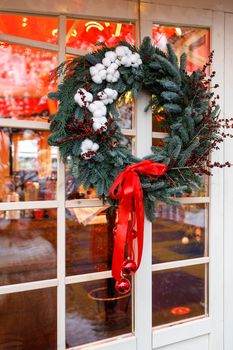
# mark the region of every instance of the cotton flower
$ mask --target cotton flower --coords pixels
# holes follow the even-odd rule
[[[102,128],[103,131],[106,131],[107,130],[107,126],[106,125],[107,121],[106,117],[103,117],[99,118],[95,118],[91,119],[93,120],[93,129],[96,131]]]
[[[82,140],[81,147],[81,156],[85,159],[89,159],[93,157],[96,153],[99,148],[99,145],[91,140],[87,138],[83,142]]]
[[[115,51],[118,58],[118,59],[125,56],[129,56],[133,53],[132,52],[127,46],[120,46],[116,47]]]
[[[98,96],[100,99],[105,105],[113,103],[113,101],[117,99],[118,95],[117,91],[113,89],[109,88],[105,88],[104,90],[98,93]]]
[[[136,68],[143,63],[142,62],[142,61],[139,54],[137,53],[135,53],[130,56],[131,66]]]
[[[99,63],[94,66],[90,67],[90,69],[89,70],[93,81],[97,84],[101,84],[106,78],[107,73],[106,68],[103,64]]]
[[[88,107],[89,111],[92,113],[94,118],[100,118],[105,117],[107,113],[107,109],[106,107],[102,101],[93,101]]]
[[[77,92],[74,97],[75,102],[81,107],[88,106],[91,101],[92,103],[93,99],[93,95],[85,90],[86,89],[81,88],[77,90]]]

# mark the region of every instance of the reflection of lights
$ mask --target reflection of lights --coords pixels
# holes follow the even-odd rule
[[[182,31],[181,28],[177,27],[176,30],[176,32],[177,36],[181,36],[182,35]]]
[[[115,35],[117,37],[121,36],[120,35],[122,24],[118,23],[117,24]]]
[[[105,27],[109,27],[110,25],[110,23],[109,22],[105,22]]]
[[[88,22],[85,24],[86,30],[87,33],[91,28],[96,28],[100,30],[101,31],[105,30],[104,29],[103,25],[100,24],[100,23],[93,21],[89,21],[91,22]]]
[[[171,312],[171,314],[179,316],[180,315],[185,315],[190,313],[191,311],[191,309],[187,307],[179,306],[180,307],[176,307],[172,308],[170,312]]]
[[[184,244],[185,245],[189,243],[189,238],[185,236],[184,236],[181,241],[183,245]]]
[[[22,21],[24,22],[28,22],[26,21],[28,20],[25,16]]]
[[[77,32],[76,29],[73,29],[72,34],[71,32],[71,36],[76,37],[77,36]]]
[[[3,48],[4,49],[8,47],[9,45],[9,44],[4,42],[0,42],[0,48]]]
[[[52,35],[55,36],[57,35],[58,31],[57,27],[56,29],[53,29],[52,31]]]
[[[22,27],[26,27],[27,25],[27,23],[22,23]]]

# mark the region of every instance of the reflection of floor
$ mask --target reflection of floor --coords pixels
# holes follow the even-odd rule
[[[204,274],[203,267],[198,265],[190,268],[186,268],[167,271],[154,273],[153,276],[153,290],[152,294],[153,300],[153,326],[155,326],[180,320],[204,314],[204,301],[205,297],[204,292],[205,285],[204,280]],[[172,309],[177,307],[184,307],[190,309],[188,313],[179,315],[172,313]]]
[[[190,258],[194,258],[203,256],[204,250],[204,230],[201,230],[201,240],[197,241],[195,238],[195,227],[174,221],[170,220],[157,219],[153,226],[153,239],[152,244],[153,264],[158,263],[170,261],[174,261],[186,259]],[[182,243],[182,237],[188,237],[189,241],[186,245]]]

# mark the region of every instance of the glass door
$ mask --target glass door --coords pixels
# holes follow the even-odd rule
[[[221,324],[218,318],[222,311],[221,302],[216,304],[213,300],[221,300],[222,232],[221,210],[222,196],[221,190],[222,175],[216,172],[209,184],[204,178],[201,191],[189,197],[182,198],[180,207],[175,209],[157,202],[155,209],[157,219],[154,224],[145,221],[144,253],[141,266],[134,279],[132,295],[119,296],[115,293],[111,276],[112,232],[117,213],[101,202],[92,188],[86,190],[76,186],[68,166],[61,162],[57,149],[47,146],[49,131],[49,116],[56,112],[57,105],[47,98],[47,92],[56,90],[58,82],[51,82],[49,72],[66,59],[83,55],[93,50],[96,41],[103,41],[110,46],[121,40],[139,44],[140,36],[150,35],[154,44],[164,49],[166,40],[171,40],[178,54],[185,48],[188,54],[188,67],[190,71],[202,66],[211,48],[215,48],[216,81],[223,87],[223,77],[221,65],[223,48],[218,46],[223,32],[223,19],[221,14],[210,11],[156,5],[144,3],[139,22],[133,2],[121,2],[117,11],[106,0],[104,9],[96,4],[70,9],[64,16],[59,13],[57,2],[50,1],[54,10],[52,15],[47,15],[51,9],[44,9],[40,16],[26,13],[27,9],[22,8],[22,13],[0,13],[0,242],[0,349],[46,350],[85,349],[137,350],[154,349],[172,350],[221,349]],[[160,128],[160,115],[143,111],[149,97],[142,93],[135,102],[128,93],[118,104],[125,144],[136,154],[141,157],[149,153],[152,144],[161,144],[166,131]],[[32,7],[32,13],[38,10]]]

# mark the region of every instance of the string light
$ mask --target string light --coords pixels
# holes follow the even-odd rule
[[[91,28],[96,28],[100,30],[101,31],[105,30],[104,29],[103,25],[100,24],[100,23],[93,21],[89,21],[91,22],[88,22],[85,24],[86,30],[87,33]]]

